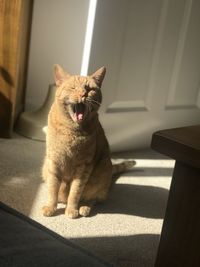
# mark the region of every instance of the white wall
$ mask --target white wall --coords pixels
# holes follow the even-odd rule
[[[56,62],[60,64],[72,73],[79,73],[81,68],[82,57],[87,19],[89,0],[35,0],[34,3],[33,17],[30,50],[28,71],[26,99],[26,110],[34,110],[41,106],[46,96],[49,84],[53,82],[53,66]]]

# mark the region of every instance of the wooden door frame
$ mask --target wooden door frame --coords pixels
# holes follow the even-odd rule
[[[0,0],[0,137],[11,137],[15,121],[19,114],[24,109],[25,99],[24,100],[27,71],[27,66],[29,45],[31,26],[32,16],[33,0]]]

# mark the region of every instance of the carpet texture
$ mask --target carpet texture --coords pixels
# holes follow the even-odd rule
[[[90,217],[86,218],[80,218],[73,220],[67,218],[64,214],[64,205],[59,204],[55,217],[42,217],[41,208],[45,203],[47,194],[46,187],[41,178],[41,171],[45,150],[45,143],[31,140],[16,135],[13,139],[0,139],[0,201],[1,201],[49,228],[64,237],[105,260],[121,267],[150,267],[154,265],[163,219],[165,211],[172,174],[174,165],[174,161],[156,153],[151,150],[146,150],[118,153],[112,154],[113,162],[119,162],[125,159],[135,159],[138,163],[133,169],[126,173],[122,174],[112,187],[108,200],[104,204],[100,204],[95,207]]]

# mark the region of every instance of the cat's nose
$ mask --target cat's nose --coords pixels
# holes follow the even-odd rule
[[[85,102],[85,100],[87,96],[87,92],[84,88],[80,88],[78,93],[79,97],[77,98],[79,98],[79,102]]]
[[[85,103],[86,99],[86,97],[84,96],[78,96],[77,101],[78,99],[78,103]]]
[[[87,92],[84,88],[82,92],[82,97],[86,97],[87,96]]]
[[[84,88],[79,88],[78,92],[79,96],[84,97],[86,96],[87,92]]]

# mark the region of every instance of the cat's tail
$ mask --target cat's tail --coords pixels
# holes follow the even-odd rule
[[[121,163],[115,164],[113,164],[112,175],[120,174],[121,173],[126,172],[126,171],[131,169],[132,167],[136,165],[136,161],[132,160],[133,161],[125,161]]]

